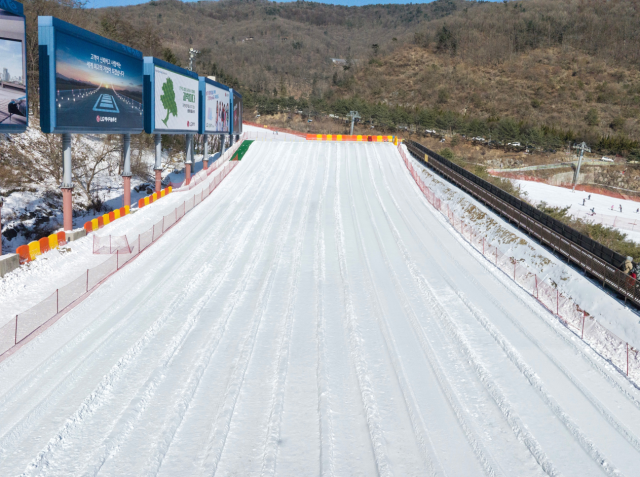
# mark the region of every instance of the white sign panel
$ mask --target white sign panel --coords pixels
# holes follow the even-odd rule
[[[206,104],[205,119],[205,133],[228,133],[230,130],[230,96],[228,91],[206,83],[205,106]]]
[[[198,80],[155,66],[155,129],[159,131],[164,130],[181,130],[197,132],[198,128],[198,91],[199,85]]]

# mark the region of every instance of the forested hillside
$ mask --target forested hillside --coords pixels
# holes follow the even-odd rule
[[[129,7],[87,9],[77,0],[27,0],[31,105],[37,114],[37,15],[53,15],[166,60],[186,66],[188,48],[200,50],[195,66],[199,74],[212,75],[244,92],[248,113],[270,114],[302,110],[309,114],[341,114],[355,108],[376,126],[388,130],[408,126],[525,143],[541,148],[557,148],[568,141],[585,140],[604,153],[615,153],[638,159],[640,134],[640,17],[637,2],[589,0],[526,0],[501,3],[442,0],[416,5],[379,5],[348,7],[301,1],[288,3],[236,0],[189,2],[162,0]],[[334,64],[332,57],[345,61]]]

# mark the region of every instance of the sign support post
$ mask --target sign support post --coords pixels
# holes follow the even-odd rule
[[[2,211],[3,199],[4,198],[0,197],[0,257],[2,254],[2,240],[1,236],[2,222]]]
[[[185,170],[185,184],[188,185],[190,184],[191,176],[191,165],[193,160],[192,157],[192,134],[186,134],[186,147]]]
[[[208,168],[208,156],[209,158],[208,149],[208,135],[204,133],[203,138],[204,147],[203,150],[203,170],[209,169]]]
[[[226,135],[222,134],[223,135],[220,135],[221,148],[220,151],[220,157],[222,157],[224,155],[226,147]]]
[[[122,174],[124,182],[124,206],[131,206],[131,196],[130,183],[131,179],[130,150],[131,134],[122,134],[123,144],[123,155],[124,159],[123,174]]]
[[[155,150],[155,189],[157,193],[161,193],[161,177],[162,165],[161,163],[162,157],[161,134],[154,134]]]
[[[63,227],[65,231],[71,231],[73,228],[73,223],[72,192],[73,188],[72,175],[72,159],[71,138],[71,134],[67,133],[62,134],[63,164],[63,181],[61,186],[63,198]]]

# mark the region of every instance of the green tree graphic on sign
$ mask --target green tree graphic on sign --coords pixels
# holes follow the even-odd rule
[[[166,82],[163,84],[162,88],[163,94],[160,98],[164,107],[167,111],[167,117],[162,121],[166,127],[170,114],[177,116],[177,105],[175,101],[175,95],[171,78],[167,78]]]

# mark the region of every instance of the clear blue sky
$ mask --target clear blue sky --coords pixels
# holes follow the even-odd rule
[[[339,0],[329,1],[315,0],[324,3],[345,5],[352,6],[359,6],[373,4],[386,4],[429,3],[434,0],[414,0],[412,1],[396,0]],[[148,0],[88,0],[87,7],[92,8],[96,8],[112,6],[132,5],[136,4],[147,3]],[[294,0],[282,0],[285,1],[296,1]],[[501,0],[489,0],[492,1],[503,1]]]

